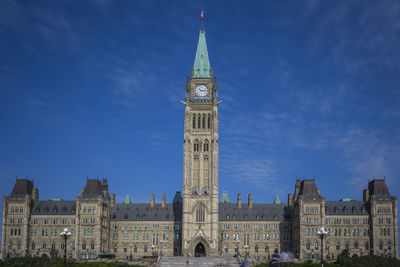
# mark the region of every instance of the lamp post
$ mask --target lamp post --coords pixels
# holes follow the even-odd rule
[[[152,248],[152,256],[154,256],[154,249],[155,247],[153,243]]]
[[[323,228],[325,227],[321,227],[321,228],[318,232],[318,236],[320,237],[321,241],[321,266],[323,267],[323,249],[324,249],[323,245],[323,241],[324,237],[329,233]]]
[[[163,250],[163,240],[160,240],[160,244],[161,246],[160,251],[160,255],[162,258]]]
[[[240,241],[238,238],[237,243],[237,254],[240,255],[239,249],[240,247]]]
[[[244,246],[245,252],[245,261],[247,261],[248,254],[247,249],[248,251],[248,246],[246,245]]]
[[[133,245],[131,242],[130,247],[130,256],[129,260],[132,261],[132,251]]]
[[[60,234],[64,241],[64,267],[66,267],[66,260],[67,244],[67,239],[70,237],[71,233],[72,232],[69,232],[67,228],[64,228],[64,231],[60,233]]]

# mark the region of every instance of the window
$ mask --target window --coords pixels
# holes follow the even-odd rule
[[[204,151],[209,151],[209,145],[208,140],[205,140],[204,145]]]
[[[379,250],[383,250],[383,243],[381,240],[379,243]]]
[[[369,250],[369,243],[367,241],[365,244],[365,250]]]
[[[194,147],[194,151],[199,151],[199,141],[197,140],[195,140]]]
[[[255,253],[258,253],[258,245],[256,245],[255,248]]]
[[[340,243],[338,241],[336,244],[336,250],[340,250]]]
[[[208,129],[210,129],[210,114],[208,114]]]
[[[196,222],[204,222],[205,212],[204,213],[204,208],[201,206],[199,206],[196,211]]]
[[[84,240],[82,244],[82,249],[85,250],[86,250],[86,243]]]
[[[306,243],[306,249],[309,250],[310,250],[310,244],[311,246],[309,239]]]
[[[193,129],[197,128],[196,127],[196,116],[194,113],[193,118]]]
[[[358,249],[358,242],[355,242],[354,244],[354,248],[357,249]]]
[[[202,124],[203,128],[206,128],[206,125],[205,114],[203,114],[202,119]]]
[[[144,253],[147,253],[147,246],[145,244],[144,249]]]
[[[94,250],[94,246],[95,246],[93,241],[91,241],[91,245],[90,246],[91,250]]]

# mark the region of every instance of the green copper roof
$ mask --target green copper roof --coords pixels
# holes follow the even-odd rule
[[[340,200],[340,201],[347,202],[349,202],[353,200],[350,198],[343,198],[341,199]]]
[[[223,191],[220,203],[230,203],[230,199],[229,198],[228,193],[227,191]]]
[[[199,35],[198,45],[197,47],[195,60],[193,68],[194,70],[193,78],[210,78],[210,64],[209,60],[207,47],[205,35],[205,30],[201,28]]]
[[[279,195],[276,195],[274,202],[274,204],[282,204],[281,199],[280,201]]]
[[[127,195],[124,202],[122,203],[125,204],[131,204],[131,200],[129,196],[130,195]]]

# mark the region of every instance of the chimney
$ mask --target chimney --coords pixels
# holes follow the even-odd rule
[[[161,202],[162,208],[165,208],[165,193],[162,193],[162,204]]]
[[[111,208],[115,206],[115,195],[113,192],[111,195]]]
[[[288,195],[288,205],[291,206],[292,204],[292,195],[290,192]]]
[[[363,200],[364,202],[368,202],[369,200],[369,189],[367,188],[368,189],[364,189],[363,192]]]
[[[153,192],[151,195],[151,203],[150,204],[151,208],[154,208],[155,204],[155,196]]]
[[[248,196],[248,204],[249,208],[252,208],[253,206],[252,195],[251,192]]]
[[[82,194],[81,192],[82,196],[83,196],[85,188],[82,188]]]
[[[319,196],[320,194],[320,188],[317,188],[317,192]]]
[[[237,204],[238,208],[241,208],[242,206],[241,199],[241,195],[242,194],[238,193],[237,200]]]
[[[32,196],[33,202],[37,202],[39,199],[39,190],[36,188],[34,188],[32,194]]]

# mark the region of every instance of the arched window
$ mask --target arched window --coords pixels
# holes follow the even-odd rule
[[[32,242],[31,247],[32,250],[35,250],[35,242]]]
[[[204,113],[202,116],[202,128],[206,128],[206,118]]]
[[[258,245],[256,245],[255,248],[255,253],[258,253]]]
[[[198,120],[198,127],[196,128],[200,129],[201,127],[201,117],[200,113],[197,117],[199,118],[197,118]]]
[[[46,249],[47,246],[45,242],[43,242],[42,247],[44,249]]]
[[[336,250],[340,250],[340,243],[338,242],[336,242]]]
[[[55,250],[55,244],[56,243],[52,242],[51,249],[54,250]]]
[[[199,151],[199,141],[196,139],[194,143],[194,151]]]
[[[330,248],[330,243],[328,242],[326,242],[325,248],[328,252]]]
[[[137,246],[135,244],[134,249],[134,253],[138,252],[137,251]]]
[[[196,116],[197,115],[193,114],[193,129],[197,128],[196,127]]]
[[[269,245],[266,245],[264,249],[265,253],[269,253]]]
[[[145,245],[144,248],[144,253],[147,253],[147,245]]]
[[[387,243],[387,249],[390,250],[392,249],[391,245],[391,242],[390,239]]]
[[[90,247],[92,251],[93,249],[94,251],[95,246],[94,242],[92,239]]]
[[[82,244],[82,249],[85,250],[86,250],[86,243],[84,240]]]
[[[209,144],[208,140],[205,140],[204,143],[204,151],[209,151]]]
[[[209,113],[207,119],[208,123],[207,121],[208,127],[209,130],[211,125],[210,120],[210,115]]]
[[[311,229],[307,228],[307,236],[310,236],[310,230]]]
[[[310,247],[311,245],[309,240],[307,240],[306,245],[306,249],[309,250],[310,250]]]
[[[314,249],[317,250],[318,250],[319,245],[317,241],[315,241],[314,244]]]
[[[197,206],[196,213],[196,222],[204,222],[205,213],[204,210],[203,206],[199,206],[198,208]]]
[[[379,250],[383,250],[383,243],[381,240],[379,243]]]

